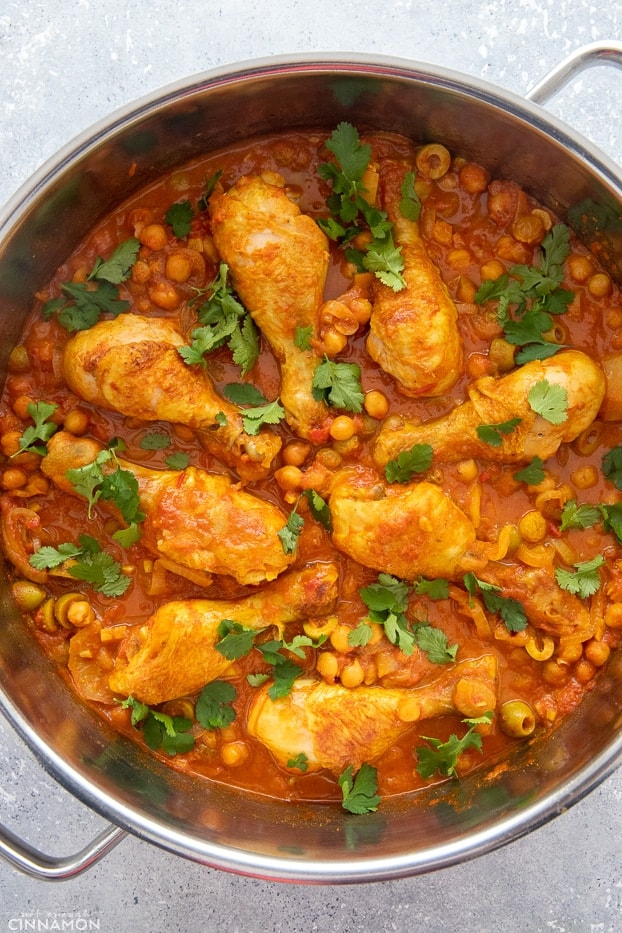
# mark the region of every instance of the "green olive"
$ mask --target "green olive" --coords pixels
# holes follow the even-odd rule
[[[508,735],[514,738],[522,738],[530,736],[534,732],[536,721],[534,711],[528,703],[518,699],[507,701],[501,706],[500,713],[500,721],[501,729]]]

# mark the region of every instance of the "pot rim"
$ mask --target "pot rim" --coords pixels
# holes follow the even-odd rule
[[[432,844],[414,853],[357,859],[305,860],[285,855],[264,855],[203,840],[156,820],[93,785],[40,736],[0,685],[0,709],[48,773],[85,805],[122,828],[169,851],[213,867],[263,879],[315,883],[351,883],[394,879],[436,870],[482,855],[532,831],[581,799],[622,763],[622,734],[615,735],[604,750],[567,781],[539,801],[512,812],[491,826],[452,844]],[[120,107],[83,130],[45,161],[19,188],[0,211],[0,255],[3,241],[45,189],[81,158],[156,111],[213,87],[238,84],[254,77],[300,74],[358,74],[426,84],[467,95],[510,113],[536,131],[551,138],[589,166],[602,183],[622,200],[622,170],[593,144],[537,104],[486,81],[447,68],[396,57],[363,53],[300,53],[227,64],[170,83]]]

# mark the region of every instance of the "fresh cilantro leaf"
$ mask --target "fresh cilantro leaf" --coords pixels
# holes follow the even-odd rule
[[[227,418],[223,411],[219,411],[215,416],[215,422],[221,427],[227,425]]]
[[[520,482],[524,482],[530,485],[536,486],[543,482],[545,476],[545,472],[543,468],[544,461],[536,455],[528,465],[514,474],[514,479]]]
[[[207,210],[209,199],[222,175],[222,169],[217,171],[207,178],[205,184],[203,193],[197,203],[197,208],[200,212]]]
[[[600,504],[598,507],[603,517],[603,526],[606,531],[614,534],[620,544],[622,544],[622,503],[616,503],[612,505]]]
[[[388,574],[380,574],[377,582],[361,589],[360,594],[362,599],[369,611],[370,620],[382,625],[387,638],[390,642],[398,647],[408,656],[413,654],[416,644],[415,637],[405,613],[408,605],[409,588],[407,584]]]
[[[245,656],[252,650],[256,637],[265,630],[247,627],[233,620],[223,619],[216,630],[219,638],[215,645],[216,650],[228,660],[233,661]]]
[[[139,446],[144,450],[162,450],[168,448],[171,444],[171,439],[165,434],[161,432],[153,432],[145,434],[141,439]]]
[[[300,771],[304,774],[308,769],[308,758],[305,753],[301,752],[294,758],[289,759],[287,762],[287,767],[291,769],[295,769]]]
[[[351,630],[348,634],[347,640],[349,645],[353,647],[365,647],[371,638],[373,630],[368,621],[361,620],[354,629]]]
[[[194,214],[192,204],[187,200],[172,205],[165,213],[165,219],[168,224],[172,226],[175,237],[179,239],[187,236],[190,232],[192,219]]]
[[[136,260],[140,246],[140,241],[136,238],[132,237],[120,243],[115,249],[107,261],[98,257],[89,276],[89,280],[95,279],[108,282],[117,285],[123,282],[129,277],[132,267]]]
[[[123,573],[121,566],[111,555],[103,551],[93,554],[83,554],[79,560],[68,568],[68,572],[72,577],[90,583],[96,591],[110,597],[118,597],[124,594],[130,584],[131,579]]]
[[[618,445],[605,454],[602,461],[602,471],[605,477],[609,480],[620,490],[622,490],[622,445]]]
[[[83,496],[87,499],[90,518],[94,506],[99,499],[113,502],[120,512],[123,518],[128,524],[144,521],[145,515],[140,510],[140,503],[137,480],[133,473],[120,467],[113,449],[109,447],[99,452],[96,458],[89,464],[66,471],[66,476],[78,494]],[[116,463],[115,471],[104,472],[103,466],[110,463]]]
[[[431,579],[427,579],[423,577],[419,577],[415,582],[414,587],[415,592],[419,595],[426,595],[433,600],[440,600],[449,598],[449,581],[443,578]]]
[[[206,685],[201,692],[196,703],[195,714],[198,722],[205,728],[212,730],[220,728],[225,728],[235,720],[235,711],[231,705],[237,696],[237,691],[231,683],[221,680],[214,680]]]
[[[574,595],[578,595],[582,598],[587,598],[597,592],[601,584],[601,580],[598,570],[605,562],[601,554],[590,560],[573,564],[575,571],[569,571],[562,568],[556,568],[555,575],[558,585],[563,589]]]
[[[291,554],[295,552],[297,548],[298,540],[304,526],[304,519],[297,512],[295,507],[289,515],[286,525],[277,534],[281,542],[283,550],[285,554]]]
[[[426,654],[430,662],[440,665],[450,663],[455,661],[458,648],[458,644],[449,645],[447,637],[442,630],[425,623],[420,623],[414,626],[413,631],[414,636],[417,647]]]
[[[418,221],[421,213],[421,202],[415,188],[415,172],[408,172],[404,177],[400,190],[402,198],[399,205],[402,216],[411,221]]]
[[[19,438],[19,449],[10,456],[13,457],[20,453],[27,452],[37,453],[41,456],[45,456],[47,452],[47,442],[58,429],[58,425],[49,420],[58,408],[57,404],[41,401],[31,402],[27,405],[27,413],[33,419],[34,424],[27,427]]]
[[[257,435],[264,424],[278,424],[285,416],[285,411],[278,399],[256,407],[244,409],[242,413],[242,421],[245,432],[252,436]]]
[[[250,383],[228,383],[223,388],[223,395],[234,404],[240,406],[245,405],[256,406],[260,406],[268,402],[258,388]]]
[[[521,417],[516,417],[502,423],[477,426],[476,432],[480,440],[494,447],[500,447],[503,441],[503,436],[511,433],[522,421]]]
[[[554,425],[560,425],[568,419],[568,397],[566,389],[561,385],[554,383],[549,383],[547,379],[542,379],[532,387],[528,394],[528,401],[532,410]]]
[[[303,351],[308,351],[311,347],[311,339],[313,336],[313,329],[312,325],[307,327],[296,327],[294,338],[294,343],[297,348]]]
[[[312,383],[312,391],[315,401],[324,401],[333,407],[340,408],[357,413],[362,411],[364,398],[360,380],[361,374],[359,366],[355,363],[335,362],[326,357],[316,368]]]
[[[571,500],[562,508],[560,529],[562,532],[571,528],[582,529],[586,529],[591,527],[602,518],[602,513],[598,507],[587,504],[578,505],[576,500]]]
[[[123,548],[127,549],[140,540],[141,534],[138,524],[135,522],[131,522],[127,528],[119,529],[112,534],[112,538],[118,542]]]
[[[332,523],[330,511],[328,504],[314,489],[307,489],[304,493],[309,505],[310,511],[314,519],[320,523],[325,528],[330,532],[332,529]]]
[[[259,335],[250,315],[246,315],[238,326],[232,332],[228,344],[232,354],[233,362],[240,367],[241,374],[246,375],[253,367],[259,356]]]
[[[457,776],[457,766],[460,755],[470,748],[474,748],[481,751],[482,747],[482,736],[475,731],[478,725],[484,724],[489,725],[493,720],[493,712],[488,712],[480,717],[461,720],[470,727],[461,739],[453,733],[445,743],[437,738],[422,736],[423,740],[429,743],[431,747],[419,746],[416,750],[418,762],[416,770],[425,780],[431,777],[437,772],[443,777]]]
[[[78,557],[82,552],[81,548],[69,542],[65,542],[60,544],[57,548],[50,546],[42,546],[29,558],[29,562],[35,569],[40,570],[54,569],[70,559]]]
[[[191,720],[185,717],[173,717],[151,708],[131,696],[120,702],[122,708],[129,708],[131,712],[131,724],[136,730],[142,722],[142,732],[144,740],[148,747],[155,751],[161,749],[171,756],[190,751],[194,746],[194,737],[188,732],[192,724]]]
[[[519,601],[509,597],[500,596],[501,587],[486,582],[477,578],[471,571],[464,576],[463,581],[469,595],[475,595],[479,589],[486,609],[490,612],[499,615],[509,631],[516,632],[524,630],[527,625],[527,617],[523,606]]]
[[[118,245],[108,260],[104,260],[98,257],[86,282],[79,283],[71,282],[62,283],[60,287],[66,299],[53,299],[45,304],[42,309],[42,316],[47,320],[56,315],[59,324],[70,332],[88,329],[96,323],[102,313],[110,313],[115,317],[129,309],[130,303],[119,298],[117,285],[127,279],[140,247],[139,241],[135,238],[130,238]]]
[[[377,769],[364,762],[354,777],[353,768],[351,764],[338,776],[338,783],[342,791],[342,805],[343,809],[353,814],[363,814],[377,810],[381,800],[378,794]]]
[[[428,444],[415,444],[409,450],[401,452],[398,457],[389,461],[385,467],[385,476],[388,483],[407,483],[412,479],[413,475],[422,473],[430,468],[433,457],[433,447]]]
[[[364,269],[375,274],[378,279],[385,285],[397,292],[405,288],[406,283],[401,273],[404,268],[404,263],[401,248],[395,245],[392,236],[389,232],[383,239],[374,238],[367,246],[362,262]]]
[[[287,642],[284,637],[281,642],[282,647],[302,659],[306,658],[306,647],[316,648],[320,647],[326,641],[327,637],[325,634],[320,635],[318,639],[314,641],[310,636],[298,634],[294,636],[291,642]]]
[[[321,178],[332,182],[336,205],[335,214],[347,223],[352,222],[358,214],[357,197],[363,192],[362,179],[371,158],[371,145],[361,144],[357,129],[346,121],[337,126],[326,143],[326,147],[335,155],[338,167],[331,163],[322,163],[317,170]]]
[[[187,453],[180,451],[176,451],[165,458],[165,463],[168,468],[172,470],[183,470],[187,468],[191,459]]]
[[[293,683],[302,675],[304,669],[281,652],[284,647],[283,641],[273,640],[257,646],[265,662],[273,666],[272,677],[273,682],[268,690],[268,696],[273,700],[287,696],[291,691]]]

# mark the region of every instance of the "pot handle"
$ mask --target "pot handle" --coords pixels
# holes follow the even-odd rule
[[[7,828],[0,824],[0,857],[4,858],[18,870],[39,880],[60,881],[75,877],[90,867],[104,856],[126,836],[126,832],[118,827],[110,825],[86,846],[75,854],[56,858],[47,855],[15,835]]]
[[[539,81],[525,96],[529,100],[538,104],[543,104],[572,79],[587,67],[603,64],[607,64],[622,67],[622,42],[608,41],[606,42],[596,42],[583,46],[576,50]]]

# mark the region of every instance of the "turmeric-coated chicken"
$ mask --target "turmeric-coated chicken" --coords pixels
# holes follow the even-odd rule
[[[345,478],[335,483],[329,501],[334,543],[337,548],[367,567],[411,581],[419,577],[454,579],[458,582],[476,565],[479,579],[500,588],[499,595],[518,600],[524,608],[526,618],[534,628],[560,636],[571,634],[584,641],[592,632],[589,610],[584,601],[559,587],[552,567],[530,568],[517,563],[508,564],[486,559],[487,543],[476,540],[476,530],[471,521],[439,486],[425,481],[409,484],[385,485],[368,471],[346,472]]]
[[[132,473],[137,480],[140,508],[146,519],[140,524],[142,544],[155,554],[168,560],[170,568],[182,573],[184,568],[200,572],[232,575],[240,584],[256,584],[273,579],[290,565],[295,555],[285,555],[278,533],[286,526],[287,517],[277,506],[243,489],[226,475],[213,473],[191,466],[183,470],[155,470],[118,458],[119,467]],[[96,440],[62,431],[52,437],[41,465],[42,472],[59,487],[73,495],[80,495],[67,477],[67,470],[82,468],[94,462],[103,447]]]
[[[454,578],[459,562],[476,539],[476,531],[471,521],[438,485],[428,482],[394,485],[385,484],[369,471],[350,471],[334,484],[329,500],[333,542],[337,548],[364,565],[409,580],[418,576]]]
[[[495,709],[497,704],[497,663],[493,655],[486,655],[480,658],[457,663],[431,683],[414,688],[348,687],[306,679],[296,681],[289,695],[275,700],[269,698],[267,685],[252,702],[248,722],[248,732],[265,745],[282,766],[304,753],[309,772],[325,768],[337,774],[351,764],[356,771],[365,762],[373,761],[390,748],[393,743],[417,721],[456,712],[465,717],[477,717]]]
[[[221,636],[217,632],[224,619],[258,631],[275,625],[280,633],[288,623],[307,618],[325,615],[332,611],[337,597],[337,567],[331,563],[317,563],[282,576],[256,593],[236,600],[193,599],[168,602],[160,607],[145,624],[135,627],[121,643],[114,670],[109,681],[111,690],[117,694],[133,696],[146,704],[156,704],[196,692],[209,682],[225,674],[234,661],[216,648]]]
[[[386,420],[376,439],[373,454],[376,464],[381,468],[417,443],[432,445],[435,462],[450,462],[475,457],[507,463],[531,460],[535,455],[545,460],[555,454],[562,442],[570,442],[591,425],[597,415],[605,394],[605,377],[599,364],[582,352],[569,348],[546,360],[530,362],[499,378],[485,376],[475,381],[468,389],[469,400],[442,417],[423,423],[415,423],[399,416]],[[544,395],[547,385],[564,389],[568,400],[562,405],[561,417],[557,423],[537,413],[529,398],[531,390],[540,383]],[[498,432],[499,446],[494,446],[478,436],[477,427],[504,425],[508,433]],[[508,429],[506,424],[513,419],[521,419]]]
[[[280,365],[281,379],[280,399],[285,409],[288,424],[300,436],[320,442],[326,440],[329,421],[326,405],[313,397],[312,384],[319,357],[312,349],[302,349],[300,335],[305,333],[305,345],[309,346],[309,338],[319,338],[319,317],[328,267],[329,255],[326,237],[312,218],[304,214],[288,195],[279,177],[272,173],[268,179],[254,175],[243,176],[226,192],[217,189],[210,199],[210,213],[213,238],[220,256],[228,266],[233,284],[239,296],[270,345]]]
[[[208,374],[199,368],[186,365],[178,351],[186,342],[173,323],[163,318],[152,318],[126,313],[112,320],[101,321],[89,329],[78,332],[69,341],[63,354],[63,372],[68,385],[80,398],[104,408],[146,421],[160,420],[186,425],[199,432],[206,448],[236,470],[241,477],[252,480],[266,475],[282,443],[270,431],[260,431],[255,437],[245,432],[240,410],[217,393]]]
[[[394,242],[401,250],[404,263],[403,276],[406,286],[397,292],[380,281],[375,280],[367,351],[383,370],[393,376],[405,394],[413,396],[438,396],[447,392],[461,374],[463,362],[462,345],[457,323],[457,311],[437,268],[427,253],[417,221],[405,218],[399,208],[403,197],[400,190],[406,173],[411,170],[407,163],[384,159],[380,166],[380,202],[393,224]]]

